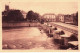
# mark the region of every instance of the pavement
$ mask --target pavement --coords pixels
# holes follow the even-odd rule
[[[67,24],[59,22],[49,22],[55,24],[66,27],[71,29],[79,31],[78,30],[78,26],[73,25],[69,24]]]

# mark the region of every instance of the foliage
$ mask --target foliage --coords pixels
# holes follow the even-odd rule
[[[26,19],[31,20],[39,20],[39,14],[32,11],[29,11],[26,16]]]
[[[3,21],[20,21],[24,20],[24,18],[21,12],[19,11],[21,10],[12,10],[8,12],[7,16],[3,16],[2,20],[3,18]]]

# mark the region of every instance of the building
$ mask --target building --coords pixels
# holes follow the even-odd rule
[[[64,17],[64,15],[62,14],[58,14],[57,19],[56,17],[57,22],[65,22]]]
[[[8,5],[5,5],[5,9],[2,13],[2,16],[7,16],[9,12],[9,10],[10,10]]]
[[[45,14],[41,17],[46,21],[51,21],[49,22],[56,21],[56,15],[55,14],[47,13],[49,14]]]
[[[73,15],[70,15],[58,14],[56,20],[58,22],[69,23],[73,23]]]
[[[7,5],[5,5],[5,11],[9,11],[9,6]]]
[[[17,9],[10,9],[8,5],[5,5],[5,9],[2,13],[2,17],[7,16],[9,12],[15,10],[19,10]],[[26,12],[25,11],[21,11],[20,9],[20,11],[22,14],[25,19],[26,17]]]
[[[73,23],[73,16],[71,15],[64,15],[64,19],[65,23]]]

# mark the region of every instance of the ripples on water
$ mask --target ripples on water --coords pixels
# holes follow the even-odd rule
[[[45,33],[40,33],[41,31],[36,27],[21,27],[19,28],[3,28],[2,35],[2,37],[3,41],[2,39],[3,43],[3,49],[27,49],[38,48],[36,49],[40,48],[43,49],[41,48],[52,49],[50,48],[55,49],[58,48],[53,46],[56,46],[52,44],[51,39],[49,41]]]
[[[25,37],[23,38],[30,36],[36,36],[40,35],[40,32],[37,28],[33,27],[22,27],[20,28],[13,28],[3,29],[3,34],[2,32],[3,36],[3,40],[6,39],[14,38],[15,40],[16,37],[21,38]]]

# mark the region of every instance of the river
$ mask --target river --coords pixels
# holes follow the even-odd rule
[[[20,27],[18,28],[3,28],[2,33],[2,43],[3,49],[37,49],[41,50],[39,49],[43,50],[47,49],[51,49],[55,50],[58,49],[58,46],[54,44],[53,43],[52,38],[47,37],[46,32],[45,34],[43,30],[40,31],[38,28],[39,27]]]

